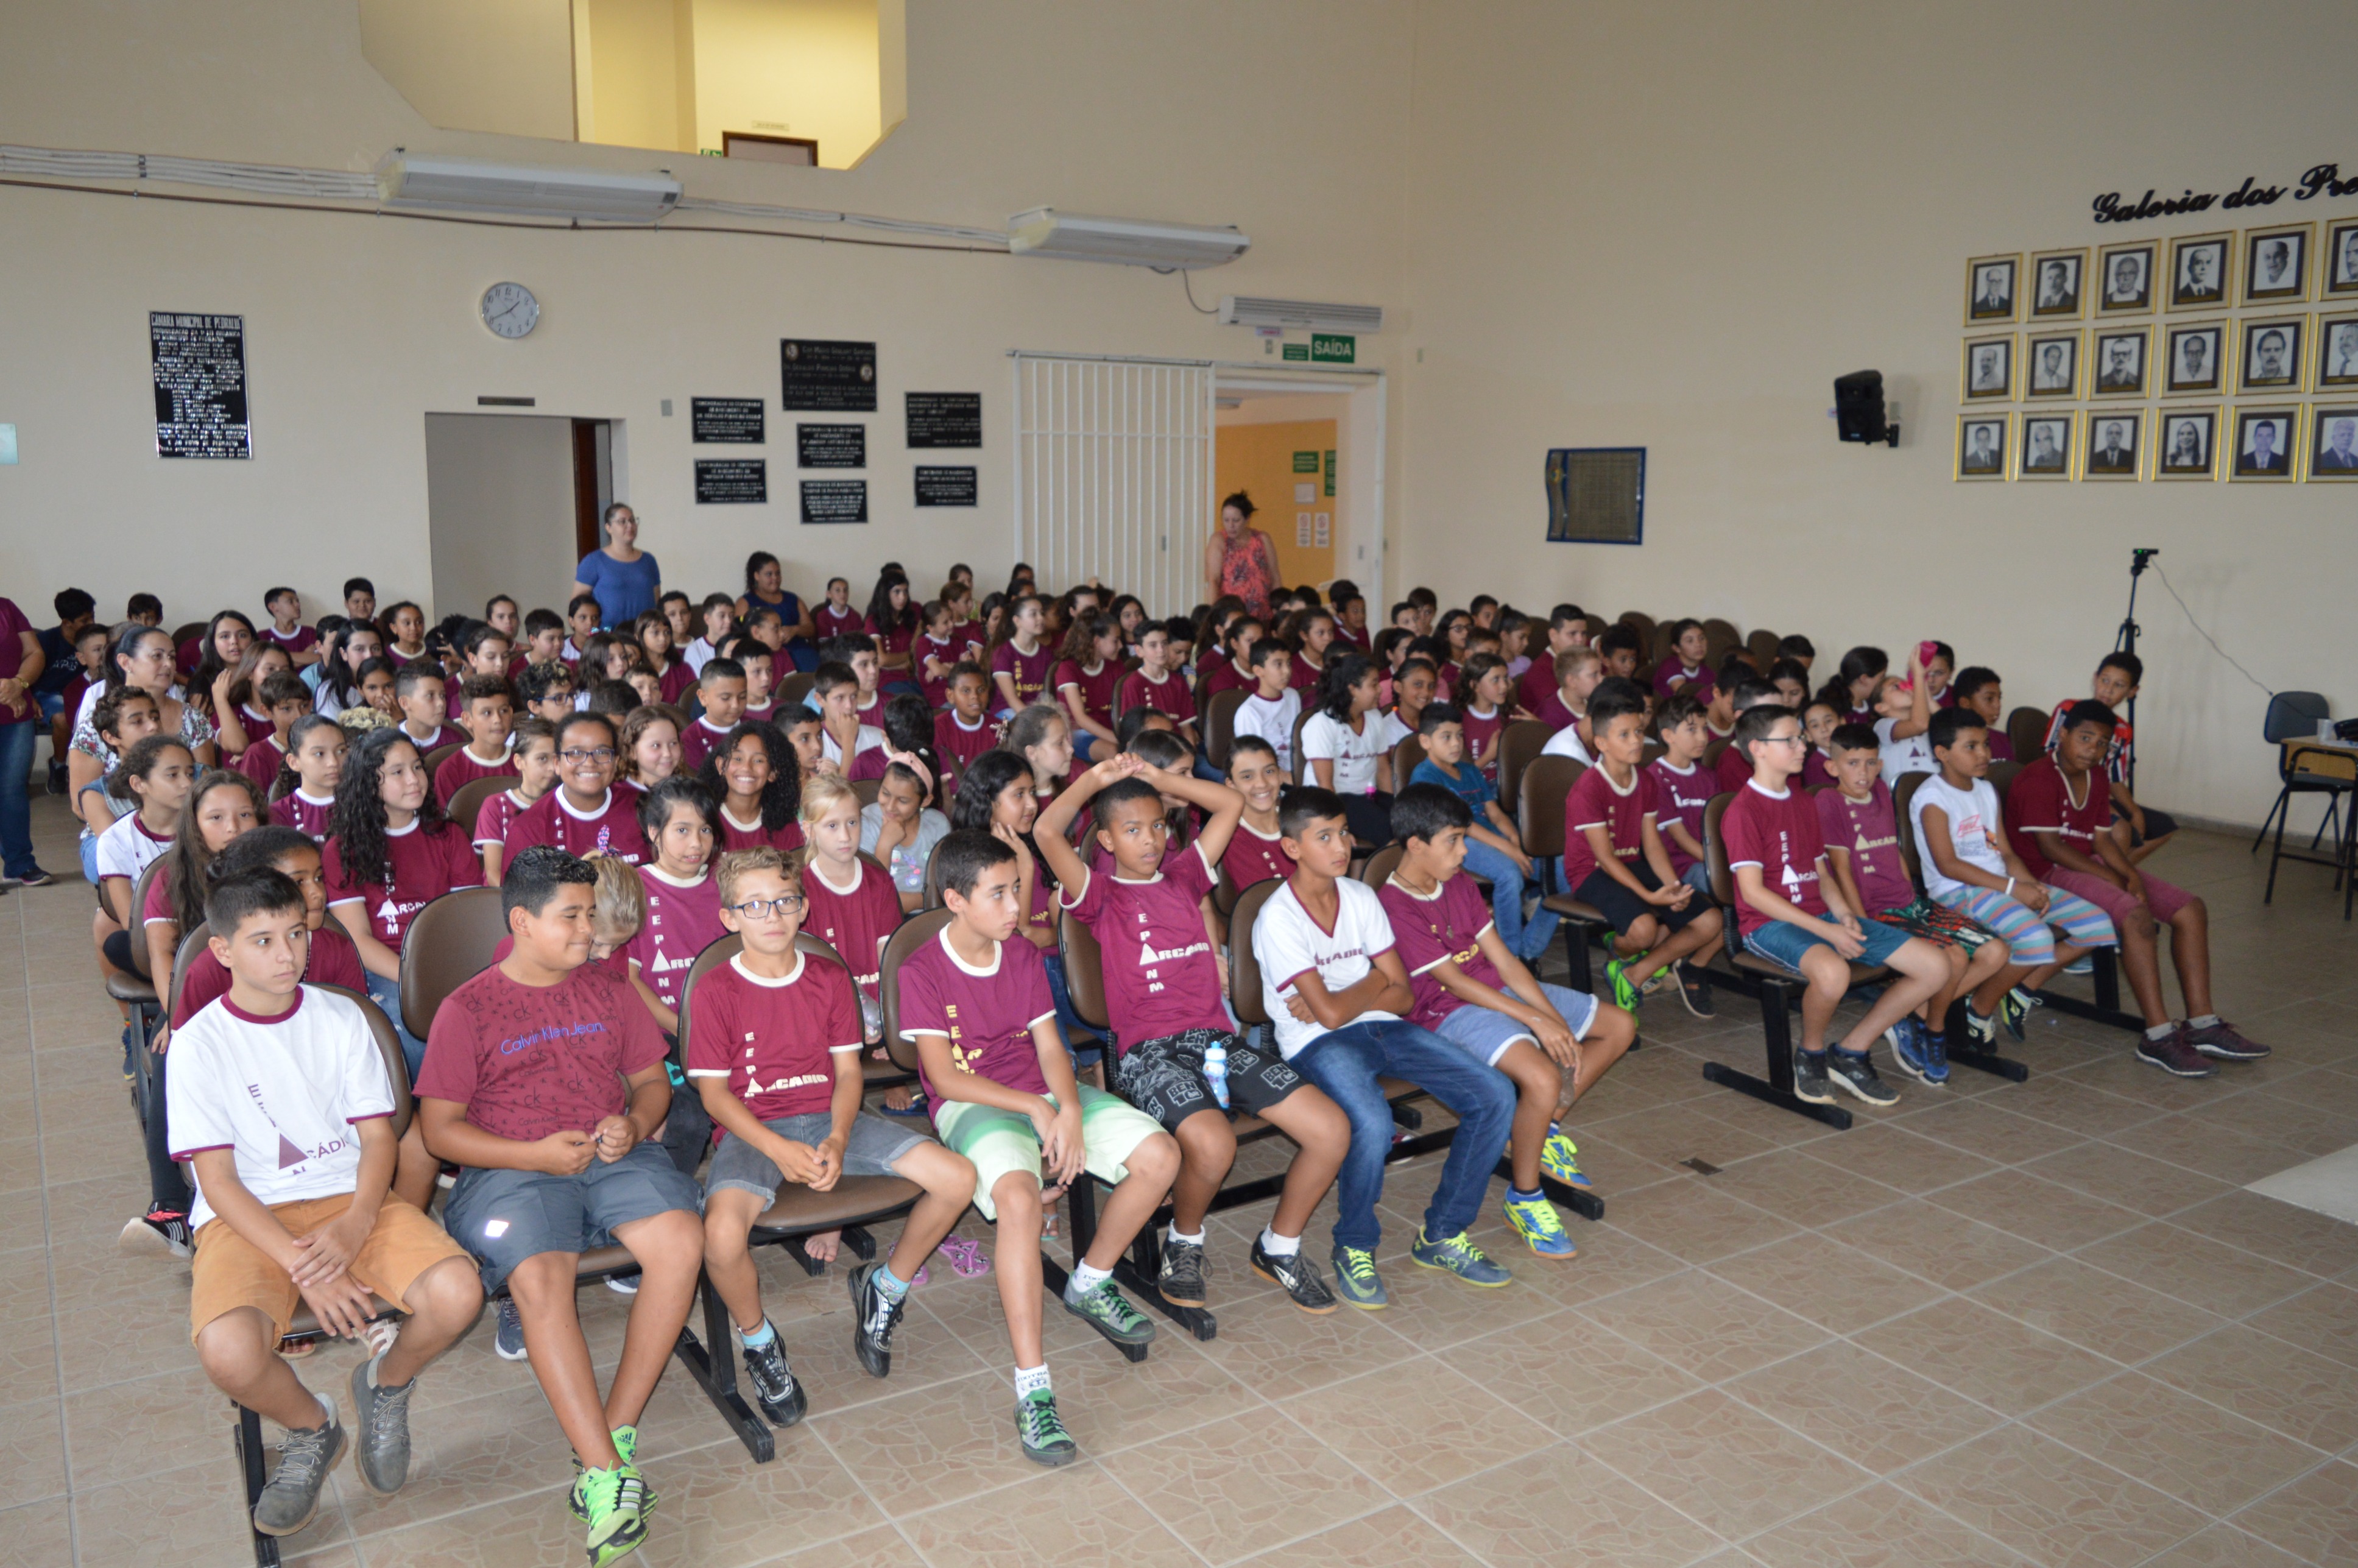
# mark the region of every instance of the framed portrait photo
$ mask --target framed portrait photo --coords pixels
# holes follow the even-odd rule
[[[2316,228],[2311,222],[2246,231],[2244,241],[2244,302],[2248,305],[2302,301],[2308,299],[2311,246]]]
[[[2303,477],[2312,481],[2358,481],[2358,404],[2323,405],[2310,406],[2309,459]]]
[[[2155,241],[2103,247],[2096,255],[2096,308],[2099,315],[2150,312],[2155,305],[2154,283],[2158,248]]]
[[[2082,478],[2089,481],[2137,481],[2142,469],[2144,413],[2142,409],[2093,410],[2088,415],[2085,453],[2082,462]]]
[[[2305,315],[2275,319],[2247,319],[2243,321],[2243,345],[2240,363],[2239,390],[2245,392],[2263,391],[2301,391],[2305,377],[2304,354],[2309,319]]]
[[[2026,335],[2024,356],[2026,368],[2025,395],[2030,399],[2070,398],[2077,395],[2082,333],[2076,329],[2059,332],[2036,332]]]
[[[2075,452],[2078,415],[2072,411],[2027,412],[2022,416],[2016,478],[2025,481],[2068,481],[2074,477]]]
[[[1960,398],[1963,402],[2009,401],[2013,396],[2015,335],[2008,333],[1966,340],[1963,349]]]
[[[2183,237],[2171,241],[2167,303],[2169,310],[2223,308],[2231,303],[2231,276],[2234,255],[2234,234],[2223,232]]]
[[[2166,354],[2161,388],[2163,395],[2216,395],[2223,391],[2223,367],[2228,351],[2228,323],[2223,320],[2169,326],[2166,334]]]
[[[2288,481],[2294,475],[2295,444],[2299,424],[2299,409],[2289,406],[2237,408],[2234,412],[2227,457],[2229,479],[2234,481]]]
[[[2032,320],[2076,319],[2083,313],[2084,283],[2089,254],[2085,247],[2034,254],[2029,259],[2028,274],[2031,288],[2029,317]]]
[[[2010,321],[2017,318],[2022,257],[2017,254],[1975,258],[1968,263],[1965,324],[1969,326]]]
[[[2358,315],[2323,316],[2316,322],[2319,345],[2315,384],[2320,392],[2331,388],[2358,386]]]
[[[2220,411],[2216,406],[2197,408],[2163,408],[2157,415],[2155,477],[2158,481],[2215,481]]]
[[[2358,297],[2358,220],[2334,222],[2327,227],[2323,257],[2320,269],[2322,280],[2322,296],[2327,298]]]
[[[2149,384],[2148,359],[2151,328],[2150,327],[2098,329],[2094,334],[2093,359],[2093,383],[2090,395],[2097,397],[2144,396]]]
[[[2002,413],[1966,414],[1960,416],[1955,476],[1956,481],[2003,481],[2007,477],[2008,449],[2012,415]]]

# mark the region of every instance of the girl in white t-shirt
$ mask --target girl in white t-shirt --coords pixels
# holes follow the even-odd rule
[[[1349,828],[1357,843],[1371,850],[1389,841],[1392,784],[1390,752],[1383,741],[1384,727],[1378,714],[1379,677],[1370,659],[1354,653],[1330,660],[1318,689],[1318,709],[1303,727],[1301,742],[1303,780],[1332,790],[1344,799]]]
[[[1939,771],[1931,753],[1929,732],[1933,708],[1931,690],[1920,648],[1911,654],[1908,677],[1886,677],[1878,686],[1871,706],[1877,716],[1874,723],[1885,784],[1896,790],[1900,779],[1911,773],[1933,773]]]
[[[104,961],[125,974],[135,972],[126,930],[136,924],[137,913],[130,905],[138,877],[169,847],[177,834],[197,772],[193,751],[178,737],[155,733],[135,743],[108,778],[106,789],[115,799],[135,801],[136,807],[98,836],[94,857],[104,909],[97,934]]]

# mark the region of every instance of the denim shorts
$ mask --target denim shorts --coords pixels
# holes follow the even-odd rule
[[[851,1122],[842,1157],[842,1175],[854,1176],[892,1176],[895,1163],[917,1146],[932,1141],[923,1134],[862,1111]],[[708,1194],[726,1189],[748,1192],[767,1201],[773,1198],[785,1179],[769,1156],[732,1133],[724,1132],[708,1172],[705,1187]],[[784,1139],[816,1146],[833,1132],[832,1113],[814,1112],[769,1119],[763,1126]]]
[[[671,1210],[699,1214],[702,1195],[692,1178],[680,1174],[660,1143],[642,1141],[611,1164],[594,1158],[587,1169],[571,1177],[516,1169],[469,1168],[461,1172],[446,1204],[443,1222],[452,1237],[478,1260],[486,1293],[495,1292],[514,1269],[533,1256],[552,1252],[582,1253],[614,1244],[616,1228]]]
[[[1746,949],[1801,977],[1801,962],[1813,946],[1833,946],[1826,939],[1789,922],[1774,921],[1743,935]],[[1912,937],[1906,930],[1871,919],[1859,922],[1865,949],[1855,962],[1884,966]]]
[[[1530,1029],[1508,1014],[1469,1003],[1454,1009],[1433,1031],[1487,1066],[1494,1066],[1509,1046],[1521,1040],[1537,1044]],[[1583,1038],[1595,1021],[1599,1004],[1593,996],[1545,982],[1539,982],[1544,997],[1569,1026],[1575,1042]]]

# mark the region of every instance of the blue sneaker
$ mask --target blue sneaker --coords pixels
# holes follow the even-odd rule
[[[1510,1194],[1502,1203],[1508,1223],[1538,1257],[1551,1260],[1566,1260],[1577,1255],[1577,1247],[1572,1240],[1552,1204],[1542,1195],[1522,1199]]]
[[[1559,1124],[1552,1123],[1541,1152],[1542,1173],[1572,1186],[1589,1189],[1593,1184],[1578,1166],[1576,1146],[1562,1130]]]
[[[1411,1249],[1412,1260],[1420,1266],[1451,1272],[1468,1284],[1485,1288],[1497,1288],[1511,1283],[1512,1274],[1491,1260],[1463,1231],[1438,1242],[1428,1240],[1421,1227]]]
[[[1950,1069],[1946,1058],[1946,1044],[1944,1035],[1932,1033],[1928,1030],[1920,1030],[1920,1035],[1926,1069],[1923,1081],[1934,1086],[1945,1085],[1949,1078]]]
[[[1912,1016],[1902,1018],[1892,1033],[1893,1054],[1897,1065],[1908,1074],[1929,1085],[1938,1085],[1946,1077],[1945,1064],[1935,1077],[1927,1044],[1929,1034],[1921,1021]]]
[[[1363,1310],[1380,1310],[1388,1305],[1388,1292],[1375,1269],[1372,1251],[1338,1244],[1334,1247],[1332,1257],[1336,1277],[1336,1293],[1347,1303]]]
[[[494,1345],[495,1354],[503,1360],[515,1361],[527,1359],[527,1352],[519,1314],[512,1298],[503,1296],[498,1300],[497,1325]]]
[[[2080,976],[2093,975],[2094,968],[2092,954],[2082,954],[2080,957],[2066,965],[2061,972],[2068,975]]]

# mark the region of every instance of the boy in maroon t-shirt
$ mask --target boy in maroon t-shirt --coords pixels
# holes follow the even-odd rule
[[[1559,602],[1550,613],[1544,650],[1535,653],[1518,687],[1518,704],[1544,720],[1553,717],[1541,708],[1560,692],[1565,672],[1561,661],[1564,654],[1587,647],[1586,618],[1576,605]],[[1561,730],[1566,719],[1552,726]]]
[[[1660,793],[1662,808],[1656,822],[1677,878],[1708,899],[1711,892],[1703,842],[1704,813],[1714,795],[1722,792],[1714,774],[1698,766],[1711,739],[1704,717],[1704,704],[1682,691],[1661,702],[1657,718],[1664,753],[1645,766]]]
[[[1124,713],[1140,707],[1165,715],[1192,749],[1196,745],[1196,704],[1185,680],[1172,673],[1169,662],[1172,650],[1167,628],[1150,621],[1141,631],[1139,641],[1141,667],[1124,679],[1120,687],[1115,710]]]
[[[1803,1032],[1794,1063],[1794,1097],[1812,1104],[1833,1104],[1832,1084],[1873,1106],[1895,1105],[1899,1096],[1876,1074],[1868,1051],[1875,1037],[1907,1020],[1949,979],[1949,966],[1936,946],[1898,928],[1859,915],[1825,876],[1825,846],[1815,805],[1806,792],[1792,785],[1807,747],[1799,719],[1788,708],[1769,702],[1754,707],[1739,718],[1731,747],[1752,760],[1756,773],[1721,816],[1721,835],[1737,888],[1736,903],[1741,938],[1748,950],[1808,981],[1802,1003]],[[1834,1010],[1850,989],[1850,963],[1888,966],[1896,975],[1831,1055],[1824,1037]]]
[[[985,715],[990,683],[979,665],[962,660],[952,667],[947,683],[948,708],[935,719],[936,745],[951,776],[944,781],[944,809],[955,797],[955,780],[969,769],[975,760],[998,745],[999,730]]]
[[[1117,1039],[1111,1087],[1177,1140],[1182,1157],[1156,1284],[1173,1304],[1202,1307],[1206,1300],[1206,1216],[1237,1154],[1228,1111],[1260,1116],[1299,1144],[1271,1221],[1251,1245],[1251,1271],[1282,1286],[1298,1309],[1318,1315],[1336,1311],[1336,1303],[1300,1244],[1311,1214],[1334,1181],[1349,1143],[1349,1123],[1337,1105],[1275,1055],[1264,1056],[1243,1041],[1224,1000],[1228,978],[1206,906],[1218,864],[1245,806],[1234,789],[1152,766],[1136,754],[1120,753],[1090,768],[1042,813],[1033,838],[1062,891],[1062,908],[1099,941],[1107,1010]],[[1192,844],[1167,855],[1166,795],[1203,811],[1207,818]],[[1085,805],[1091,809],[1094,839],[1112,862],[1091,871],[1071,843],[1072,824]]]
[[[652,1496],[636,1465],[637,1422],[684,1327],[703,1260],[700,1192],[654,1141],[671,1103],[664,1039],[627,983],[590,963],[597,872],[580,859],[543,845],[518,854],[504,869],[502,903],[514,948],[498,963],[451,992],[437,1011],[415,1092],[427,1150],[463,1167],[444,1210],[447,1229],[479,1260],[487,1292],[505,1287],[496,1346],[504,1358],[526,1357],[580,1465],[569,1504],[587,1523],[590,1563],[606,1563],[644,1541]],[[579,1255],[611,1243],[627,1249],[642,1269],[619,1363],[603,1400],[574,1305]]]

